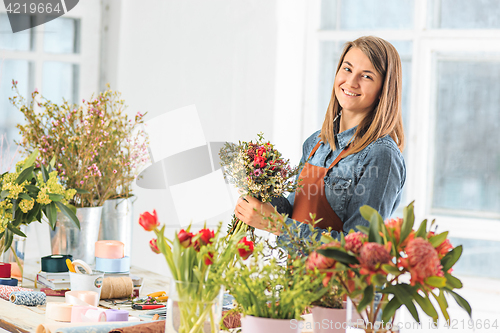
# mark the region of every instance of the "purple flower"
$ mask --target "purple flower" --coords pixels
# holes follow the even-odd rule
[[[254,172],[254,176],[258,177],[262,175],[262,170],[260,169],[256,169]]]

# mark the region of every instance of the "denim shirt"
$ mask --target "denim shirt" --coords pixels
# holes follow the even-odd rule
[[[329,170],[324,179],[326,198],[333,210],[344,223],[343,228],[344,236],[352,229],[357,232],[357,225],[369,226],[369,222],[361,216],[359,208],[364,205],[369,205],[378,211],[385,221],[399,206],[406,177],[406,169],[404,159],[395,142],[390,136],[385,136],[373,142],[361,151],[347,156],[339,161],[333,168]],[[332,151],[329,144],[323,142],[308,162],[313,165],[323,167],[328,167],[342,151],[356,132],[357,127],[355,127],[335,135],[336,150]],[[321,131],[317,131],[304,142],[301,163],[305,163],[311,151],[320,140],[319,135]],[[301,239],[312,236],[308,225],[301,223],[295,224],[291,218],[291,213],[285,223],[291,227],[292,231],[299,231]],[[286,242],[288,238],[285,234],[278,237],[278,242]],[[341,235],[336,231],[331,231],[332,237],[339,239]],[[293,207],[294,193],[287,197]],[[326,231],[319,229],[318,238]]]

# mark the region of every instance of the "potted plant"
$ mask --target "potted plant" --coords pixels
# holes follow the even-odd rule
[[[150,248],[156,253],[162,253],[166,260],[172,276],[170,283],[170,291],[167,306],[166,333],[196,333],[219,332],[219,326],[221,317],[223,289],[222,284],[222,279],[228,268],[232,266],[236,257],[248,258],[253,250],[253,243],[247,241],[242,232],[236,234],[228,240],[220,233],[222,222],[216,232],[205,227],[196,233],[192,233],[189,227],[178,232],[173,239],[169,239],[164,236],[165,225],[161,227],[155,210],[153,214],[146,212],[140,215],[139,223],[147,231],[153,231],[157,236],[150,241]]]
[[[368,332],[390,332],[398,329],[394,321],[394,316],[397,309],[404,305],[416,321],[420,322],[416,307],[418,306],[437,323],[438,313],[430,299],[435,299],[445,319],[449,320],[445,295],[453,297],[462,308],[471,316],[471,308],[467,301],[453,290],[463,287],[461,281],[451,274],[452,268],[462,254],[462,246],[453,247],[447,238],[448,232],[437,234],[428,230],[427,219],[423,221],[415,232],[413,228],[414,224],[413,202],[403,212],[403,219],[390,219],[384,222],[378,212],[369,206],[360,207],[361,215],[370,222],[369,227],[358,227],[361,231],[351,233],[346,237],[341,236],[341,240],[316,251],[317,255],[334,261],[328,270],[342,285],[362,319],[354,324]]]
[[[59,173],[53,169],[54,161],[45,166],[35,167],[35,161],[38,155],[38,148],[30,156],[16,164],[15,172],[4,172],[0,177],[0,254],[12,250],[12,255],[20,271],[20,276],[22,280],[23,263],[13,245],[14,237],[26,237],[22,228],[34,221],[42,222],[42,215],[46,217],[51,226],[55,225],[58,210],[67,217],[76,228],[80,228],[80,223],[74,212],[75,208],[69,203],[76,194],[76,189],[67,189],[58,180]]]
[[[9,100],[24,114],[25,123],[17,126],[22,136],[20,144],[26,154],[38,148],[40,152],[35,164],[40,165],[55,159],[54,169],[59,172],[61,181],[65,186],[79,189],[79,193],[69,202],[78,208],[77,214],[82,224],[81,232],[70,228],[69,223],[62,215],[57,215],[61,228],[56,228],[51,233],[53,253],[71,252],[74,256],[90,262],[94,260],[93,246],[82,248],[84,244],[94,244],[97,240],[103,203],[110,198],[128,197],[130,193],[130,183],[135,176],[133,172],[137,166],[137,149],[141,150],[136,141],[143,135],[138,133],[136,137],[129,137],[131,129],[142,122],[143,114],[138,114],[133,121],[124,114],[124,101],[120,99],[120,93],[107,90],[87,101],[83,100],[81,105],[71,104],[67,101],[59,105],[43,98],[37,90],[33,91],[29,103],[17,91],[17,82],[13,81],[13,87],[18,94]]]

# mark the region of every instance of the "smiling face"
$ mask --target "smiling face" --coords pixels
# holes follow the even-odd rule
[[[357,47],[353,47],[346,53],[341,66],[335,77],[334,85],[335,93],[343,112],[352,112],[358,115],[362,114],[367,115],[375,106],[379,99],[383,81],[382,75],[376,71],[373,65],[367,56]]]

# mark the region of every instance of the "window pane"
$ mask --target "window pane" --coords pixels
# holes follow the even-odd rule
[[[453,246],[463,245],[463,252],[461,258],[453,268],[454,272],[454,275],[462,275],[477,276],[493,278],[500,278],[500,267],[497,263],[500,256],[500,242],[491,241],[460,238],[450,238],[450,241]]]
[[[59,17],[60,18],[55,19],[44,24],[44,51],[50,53],[79,53],[79,36],[80,32],[79,25],[79,20]]]
[[[10,23],[7,14],[0,14],[0,49],[8,50],[25,51],[30,51],[32,48],[32,29],[25,30],[14,34],[12,31]],[[32,18],[28,15],[15,15],[13,19],[24,21],[28,21]]]
[[[455,29],[500,29],[500,1],[496,0],[431,0],[429,8],[432,17],[434,21],[431,26],[434,28]]]
[[[63,98],[75,104],[78,99],[79,66],[75,64],[59,62],[45,62],[43,66],[43,88],[42,95],[46,98],[58,104],[63,102]]]
[[[435,159],[433,193],[433,208],[454,209],[476,211],[484,211],[500,213],[500,152],[497,139],[500,128],[500,114],[497,109],[500,104],[500,94],[494,93],[500,90],[499,76],[500,70],[500,62],[486,61],[450,61],[440,60],[437,64],[437,104],[435,138]]]
[[[334,30],[381,29],[411,29],[413,26],[413,14],[414,0],[321,0],[321,20],[320,25],[321,29]]]

